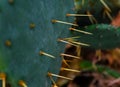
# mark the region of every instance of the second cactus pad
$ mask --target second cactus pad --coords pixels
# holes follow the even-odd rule
[[[80,37],[79,41],[84,43],[89,44],[89,45],[91,48],[100,49],[113,49],[120,46],[120,38],[119,40],[120,36],[120,28],[117,28],[111,25],[105,24],[97,24],[93,25],[87,26],[83,29],[82,30],[92,33],[92,35],[90,35],[79,33]]]

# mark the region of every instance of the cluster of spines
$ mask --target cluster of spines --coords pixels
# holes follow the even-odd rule
[[[99,3],[100,2],[102,6],[103,4],[102,10],[103,8],[102,13],[103,11],[102,15],[103,13],[103,17],[105,17],[109,18],[110,21],[114,20],[113,19],[112,15],[111,17],[112,10],[111,9],[107,4],[105,0],[98,0],[100,1],[95,1],[97,3]],[[87,0],[88,1],[84,0],[80,1],[82,0],[75,0],[76,4],[76,8],[74,9],[78,10],[82,10],[82,7],[87,5],[84,4],[87,2],[91,3],[90,2],[92,3],[92,0],[91,1]],[[94,14],[93,16],[92,13],[88,10],[90,9],[87,9],[86,14],[84,16],[88,15],[89,19],[89,20],[91,23],[92,24],[96,24],[100,21],[97,21],[95,17],[94,18]],[[77,14],[76,17],[78,16]],[[94,1],[94,0],[93,1],[94,4]],[[80,2],[82,3],[79,3]],[[91,6],[91,8],[92,8],[92,7]],[[97,10],[97,9],[96,8],[96,10]],[[82,15],[82,14],[81,13],[81,15]],[[98,13],[98,15],[99,15],[99,14]]]

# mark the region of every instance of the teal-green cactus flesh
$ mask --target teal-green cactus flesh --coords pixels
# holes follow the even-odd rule
[[[100,65],[96,65],[96,69],[94,68],[92,63],[89,61],[82,61],[80,64],[81,69],[86,70],[91,70],[89,71],[93,70],[91,71],[96,71],[100,73],[106,74],[115,78],[119,78],[120,77],[120,73],[112,69],[111,69],[108,67]]]
[[[73,0],[68,0],[70,1],[64,0],[49,0],[51,1],[45,0],[9,0],[12,2],[10,2],[6,0],[0,0],[0,11],[1,9],[0,16],[0,72],[6,73],[7,77],[7,82],[13,87],[19,87],[18,83],[19,79],[25,81],[28,87],[51,87],[51,82],[49,78],[47,78],[47,72],[51,72],[57,74],[58,74],[61,64],[61,58],[59,57],[61,52],[63,52],[63,44],[58,42],[57,39],[62,37],[66,37],[70,36],[70,33],[68,29],[71,26],[57,23],[53,24],[51,22],[52,19],[62,20],[61,21],[73,22],[73,18],[69,17],[71,18],[66,17],[66,13],[72,13],[73,4]],[[55,58],[55,59],[48,57],[50,56],[43,55],[39,55],[39,51],[43,51],[56,57]]]
[[[97,24],[93,25],[87,26],[83,29],[82,30],[92,33],[92,35],[90,35],[79,33],[80,36],[79,41],[90,45],[91,48],[100,49],[112,49],[116,48],[120,46],[120,38],[119,40],[120,36],[120,28],[117,28],[111,25],[103,24]]]

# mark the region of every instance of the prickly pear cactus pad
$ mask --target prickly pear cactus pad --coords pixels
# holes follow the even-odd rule
[[[61,60],[60,55],[63,51],[64,44],[60,42],[58,42],[58,38],[63,37],[69,37],[71,32],[67,29],[71,26],[67,25],[58,23],[52,23],[51,20],[59,20],[69,22],[73,22],[73,18],[71,17],[66,17],[66,13],[73,13],[72,9],[74,4],[73,0],[49,0],[51,1],[45,0],[0,0],[0,52],[0,71],[1,73],[5,73],[7,78],[7,83],[8,83],[13,87],[17,87],[21,86],[17,83],[21,80],[25,82],[28,87],[51,87],[51,81],[49,77],[47,77],[47,73],[49,72],[53,73],[58,74],[61,64]],[[24,85],[20,87],[27,87]]]
[[[85,31],[91,33],[91,35],[79,33],[80,36],[79,41],[83,43],[85,43],[89,45],[89,47],[97,49],[113,49],[120,46],[120,38],[119,40],[120,36],[120,28],[113,27],[112,25],[104,24],[96,24],[88,26],[87,25],[84,29],[80,29]]]

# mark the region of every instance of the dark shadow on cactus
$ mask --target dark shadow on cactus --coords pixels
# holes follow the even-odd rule
[[[11,83],[6,83],[6,87],[13,87],[9,84]]]
[[[77,13],[80,14],[88,14],[85,12],[89,11],[97,21],[98,25],[100,23],[110,24],[111,22],[111,20],[107,14],[105,15],[104,16],[105,6],[99,1],[101,0],[85,0],[87,1],[83,1],[85,2],[84,5],[79,4],[82,5],[80,7],[82,8],[77,9]],[[113,17],[114,18],[117,14],[120,8],[118,5],[117,7],[115,3],[114,5],[114,2],[111,0],[107,1],[109,0],[104,0],[104,1],[108,6],[111,10],[111,12],[109,12],[112,18]],[[75,17],[78,19],[76,20],[80,27],[85,27],[83,26],[91,25],[92,24],[88,17]],[[78,0],[79,3],[82,3],[82,0]]]

